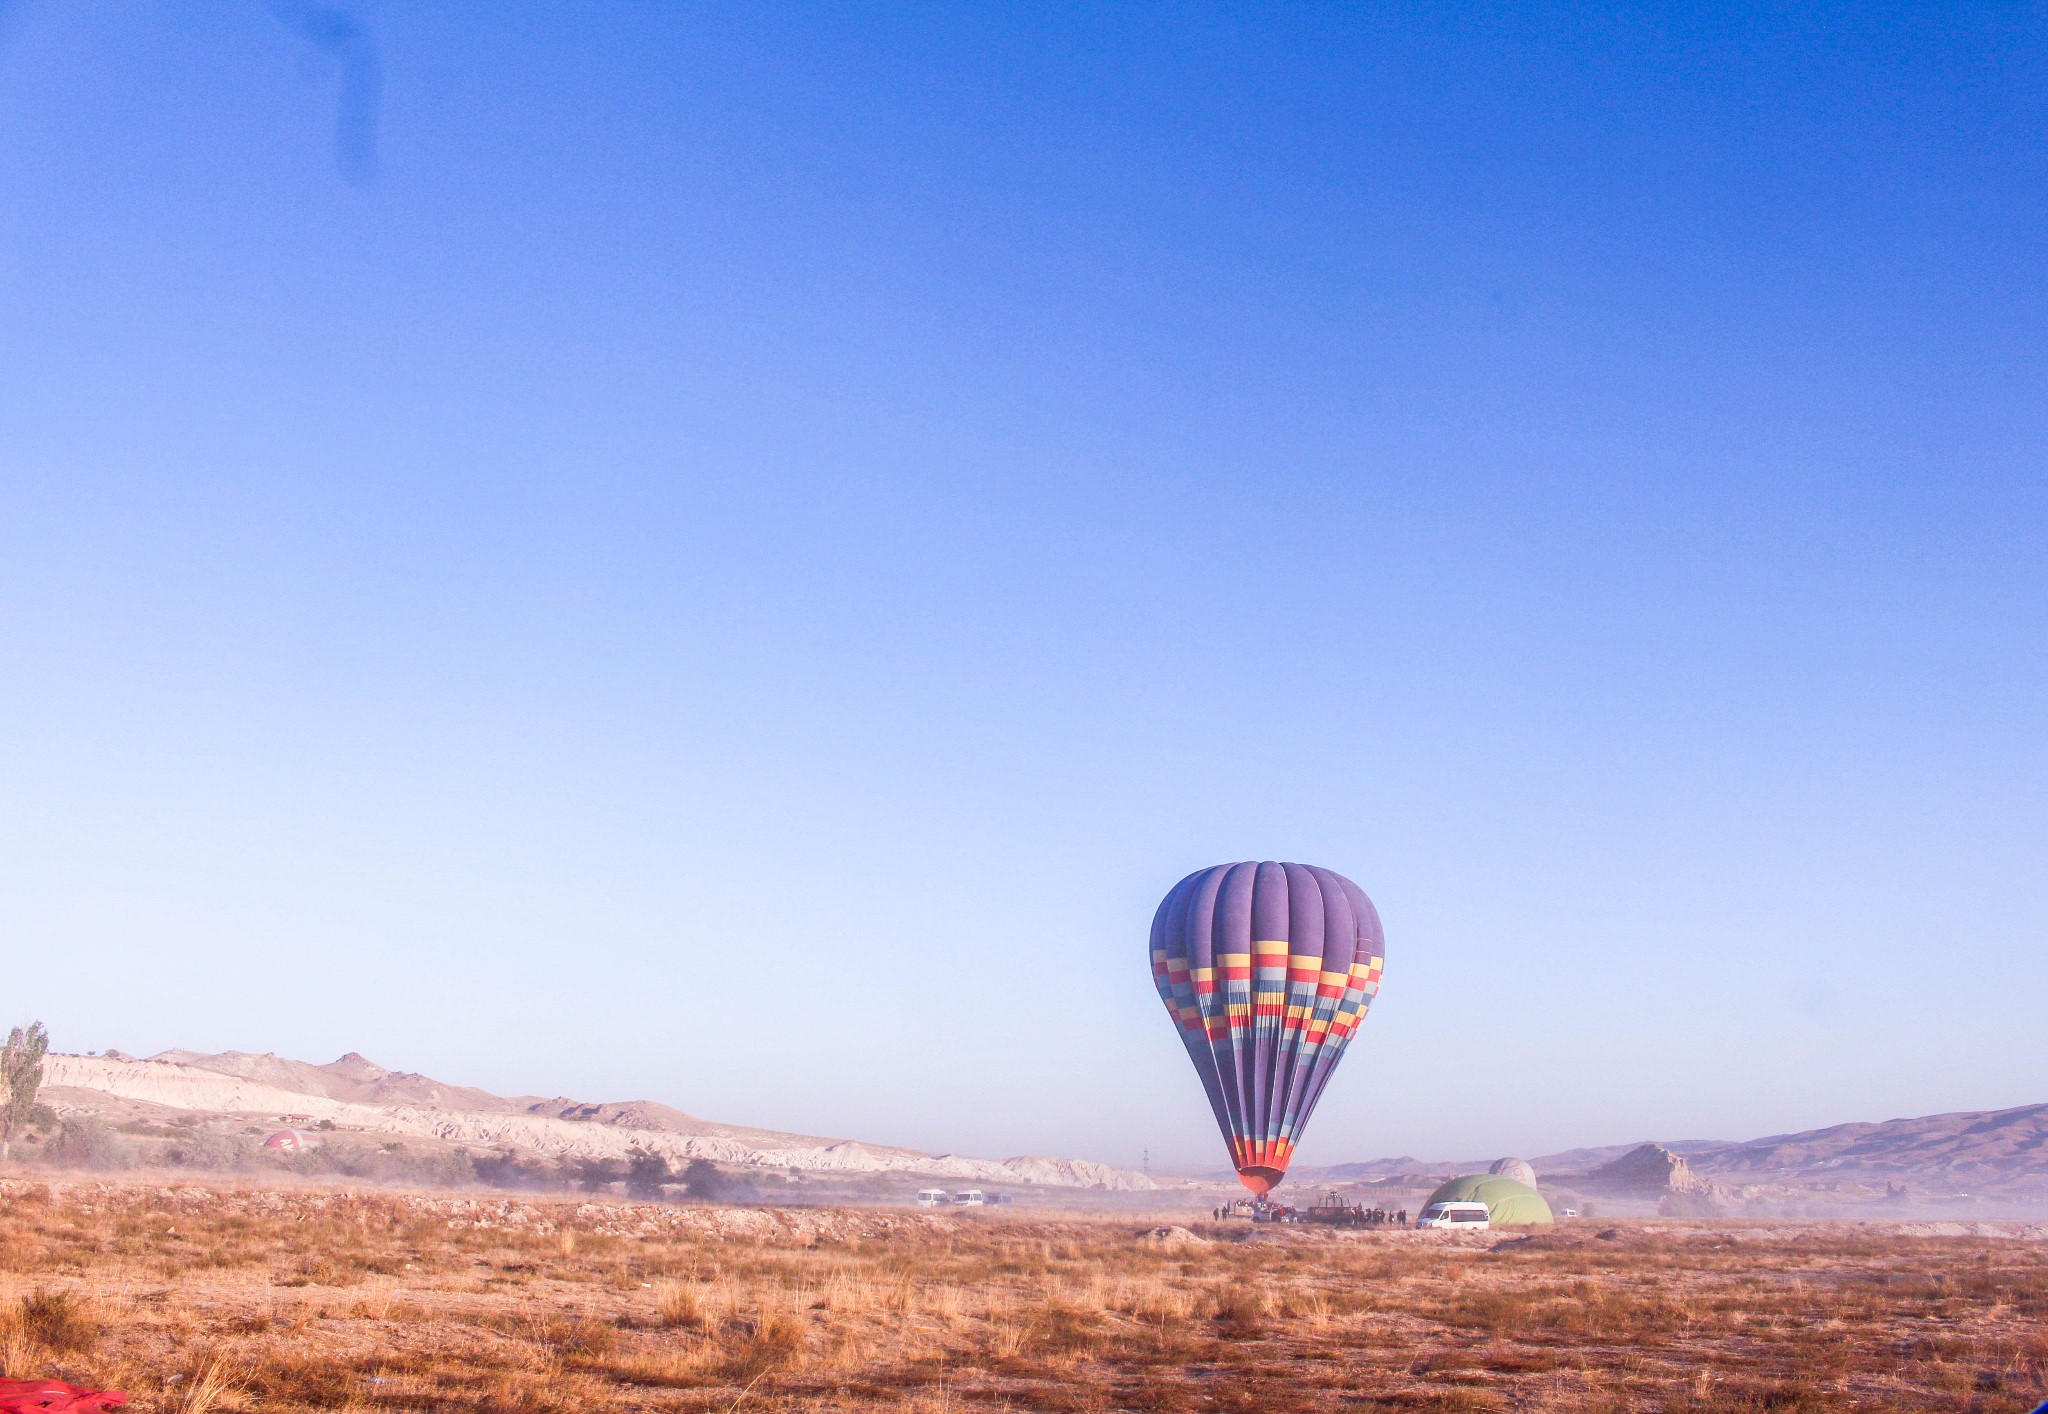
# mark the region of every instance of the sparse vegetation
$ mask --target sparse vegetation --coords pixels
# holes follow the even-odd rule
[[[51,1290],[38,1288],[19,1301],[19,1326],[26,1340],[58,1354],[71,1354],[91,1349],[100,1334],[100,1324],[89,1300],[76,1291],[62,1288]]]
[[[132,1146],[104,1121],[90,1114],[74,1114],[63,1120],[45,1156],[48,1161],[66,1168],[93,1171],[117,1170],[132,1166],[134,1159]]]
[[[715,1164],[703,1159],[693,1159],[686,1166],[681,1177],[685,1193],[693,1199],[708,1202],[722,1201],[727,1197],[731,1185]]]
[[[818,1210],[757,1210],[478,1195],[435,1197],[73,1179],[58,1190],[0,1182],[0,1359],[7,1375],[50,1374],[129,1389],[142,1409],[215,1414],[348,1408],[362,1413],[604,1410],[1142,1411],[1172,1414],[1386,1410],[1684,1411],[1989,1409],[2021,1406],[2048,1382],[2048,1244],[1983,1238],[1916,1238],[1850,1225],[1649,1222],[1459,1242],[1412,1233],[1202,1227],[1211,1242],[1146,1243],[1133,1223]]]
[[[629,1156],[625,1181],[627,1195],[638,1199],[655,1200],[663,1196],[663,1186],[674,1179],[666,1156],[636,1148]]]

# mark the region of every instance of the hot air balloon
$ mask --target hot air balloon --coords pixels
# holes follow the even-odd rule
[[[1488,1168],[1489,1175],[1507,1177],[1532,1188],[1537,1187],[1537,1176],[1533,1166],[1527,1161],[1519,1158],[1509,1157],[1496,1160]]]
[[[1187,876],[1167,895],[1155,916],[1150,937],[1154,982],[1200,1075],[1241,1181],[1257,1195],[1280,1183],[1304,1125],[1379,987],[1383,963],[1383,933],[1372,903],[1357,885],[1330,870],[1290,863],[1248,862],[1215,866]]]

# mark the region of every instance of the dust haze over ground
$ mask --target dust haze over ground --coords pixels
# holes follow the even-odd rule
[[[726,1196],[786,1204],[909,1203],[921,1186],[981,1186],[1029,1206],[1182,1216],[1207,1211],[1242,1195],[1227,1169],[1186,1175],[1138,1172],[1069,1156],[974,1157],[776,1131],[705,1119],[653,1101],[593,1102],[564,1097],[506,1096],[385,1067],[354,1053],[320,1066],[267,1054],[173,1050],[154,1057],[52,1055],[46,1062],[46,1100],[57,1125],[25,1134],[21,1156],[30,1161],[358,1179],[402,1185],[625,1191],[636,1161],[640,1193],[680,1193],[682,1172],[691,1164],[716,1166]],[[1533,1156],[1538,1183],[1556,1207],[1619,1216],[1980,1220],[2048,1216],[2048,1105],[1842,1126],[1750,1141],[1622,1144]],[[1280,1196],[1303,1206],[1323,1196],[1366,1207],[1414,1210],[1445,1177],[1484,1170],[1493,1158],[1423,1160],[1407,1157],[1293,1170]],[[304,1137],[281,1152],[264,1144],[281,1130]]]

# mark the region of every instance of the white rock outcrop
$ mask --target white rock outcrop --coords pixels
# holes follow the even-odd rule
[[[711,1133],[688,1133],[622,1123],[633,1111],[621,1106],[620,1121],[596,1122],[521,1111],[499,1099],[490,1109],[349,1101],[192,1064],[180,1060],[52,1054],[46,1058],[44,1085],[54,1091],[86,1091],[173,1110],[259,1117],[275,1123],[299,1117],[367,1133],[428,1138],[484,1149],[510,1148],[555,1158],[623,1159],[635,1149],[660,1154],[676,1163],[702,1158],[726,1165],[812,1172],[893,1173],[985,1182],[1118,1190],[1155,1188],[1148,1176],[1085,1160],[1029,1156],[992,1160],[714,1125]],[[83,1108],[55,1092],[48,1097],[58,1109]],[[440,1093],[465,1098],[480,1093],[449,1086]]]

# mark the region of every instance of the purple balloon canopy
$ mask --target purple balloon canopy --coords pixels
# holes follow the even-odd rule
[[[1357,884],[1327,869],[1290,863],[1242,862],[1196,871],[1177,884],[1154,915],[1150,958],[1156,984],[1200,1076],[1242,1182],[1261,1194],[1281,1181],[1298,1139],[1339,1059],[1378,990],[1383,963],[1383,933],[1374,906]]]

